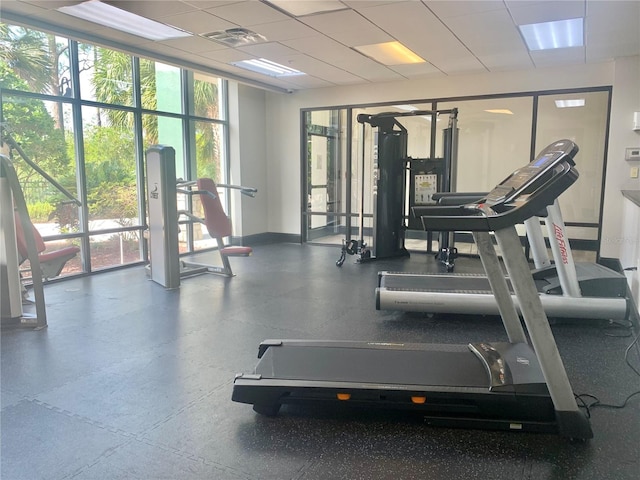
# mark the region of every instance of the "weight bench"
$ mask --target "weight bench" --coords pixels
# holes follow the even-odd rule
[[[29,221],[35,241],[42,274],[42,277],[46,280],[59,276],[66,263],[71,259],[75,257],[80,250],[80,248],[73,246],[66,247],[52,251],[46,252],[46,245],[42,237],[33,224]],[[27,246],[24,233],[20,219],[17,212],[14,214],[16,230],[16,237],[20,264],[24,263],[28,257]]]
[[[252,248],[247,246],[224,246],[223,238],[232,236],[232,225],[222,206],[215,182],[209,178],[201,178],[196,181],[197,190],[180,190],[191,195],[199,195],[204,210],[204,219],[185,211],[178,212],[205,225],[210,236],[216,240],[223,267],[181,261],[181,266],[185,268],[181,273],[181,277],[203,273],[211,273],[229,277],[234,276],[228,257],[246,257],[252,255]]]

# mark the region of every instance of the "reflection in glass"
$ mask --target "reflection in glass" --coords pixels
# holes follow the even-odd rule
[[[541,96],[539,102],[536,144],[536,152],[558,139],[566,138],[575,142],[580,150],[575,159],[580,177],[572,187],[559,198],[565,222],[584,222],[597,223],[599,220],[605,150],[606,126],[608,111],[608,92],[585,92],[581,93]],[[565,108],[557,106],[567,104],[566,100],[585,100],[582,106]]]
[[[10,69],[10,72],[3,72],[3,87],[30,92],[71,97],[72,93],[69,54],[69,40],[25,27],[0,23],[0,48],[3,52],[0,61],[0,70]]]
[[[138,232],[116,232],[89,236],[90,241],[91,263],[93,271],[116,266],[139,262],[142,258]]]
[[[101,47],[79,43],[78,48],[80,67],[80,91],[82,99],[91,100],[109,104],[133,106],[132,57],[124,53]]]
[[[533,97],[513,97],[496,99],[470,100],[438,103],[438,110],[458,108],[458,158],[456,190],[460,192],[477,192],[488,191],[519,166],[530,161],[531,125],[533,106]],[[437,151],[442,152],[442,130],[448,127],[444,117],[438,122]]]
[[[182,113],[182,100],[181,77],[179,68],[152,61],[147,59],[141,59],[140,64],[141,96],[142,108],[149,110],[154,110],[175,113]]]
[[[200,73],[194,73],[193,96],[193,100],[191,103],[191,114],[196,116],[214,119],[223,119],[224,111],[220,108],[222,95],[222,81],[220,78],[208,76]]]
[[[346,115],[346,110],[321,110],[307,113],[306,117],[307,179],[306,191],[307,199],[307,238],[311,240],[327,237],[336,237],[333,241],[338,240],[345,235],[349,220],[346,214],[348,202],[348,195],[346,153],[346,143],[344,134]]]
[[[223,125],[213,122],[195,121],[190,123],[194,134],[193,142],[196,160],[196,178],[212,178],[215,183],[226,183],[224,166],[222,160],[224,158]],[[202,249],[216,247],[217,243],[209,235],[205,226],[196,222],[192,226],[193,249],[197,251]],[[201,218],[205,215],[198,195],[192,197],[192,213]],[[228,212],[229,204],[228,190],[220,187],[217,192],[224,209]],[[180,247],[187,251],[186,243]],[[180,241],[187,241],[183,234]],[[185,198],[185,208],[188,203]]]

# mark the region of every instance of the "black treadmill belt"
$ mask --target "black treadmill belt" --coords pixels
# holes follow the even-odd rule
[[[390,289],[441,291],[491,291],[491,287],[486,277],[472,276],[449,276],[427,275],[422,276],[416,275],[399,276],[395,275],[391,276],[383,276],[381,286]]]
[[[373,384],[422,385],[461,387],[489,387],[488,375],[479,359],[465,346],[452,345],[450,349],[431,351],[391,349],[380,348],[306,347],[297,346],[271,347],[265,353],[255,369],[264,378],[294,380],[344,382]]]

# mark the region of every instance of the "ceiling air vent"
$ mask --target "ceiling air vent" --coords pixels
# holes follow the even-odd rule
[[[235,47],[268,41],[265,37],[257,33],[245,28],[232,28],[223,31],[219,31],[203,34],[204,37],[226,45],[231,47]]]

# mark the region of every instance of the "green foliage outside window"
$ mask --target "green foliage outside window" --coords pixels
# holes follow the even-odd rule
[[[78,94],[76,86],[69,85],[69,41],[39,31],[0,23],[0,86],[3,90],[2,121],[9,125],[14,138],[32,160],[76,196],[77,166],[75,147],[76,135],[63,117],[63,108],[73,108],[63,97]],[[83,89],[90,86],[95,94],[95,100],[112,108],[90,107],[97,113],[94,118],[83,118],[82,135],[84,157],[80,165],[84,164],[89,218],[117,218],[121,224],[138,217],[138,193],[135,144],[135,114],[117,106],[134,106],[133,63],[131,55],[87,44],[78,44],[80,73],[89,83],[81,81],[82,99],[89,99]],[[195,135],[197,175],[219,179],[221,153],[219,142],[221,126],[198,120]],[[199,116],[214,119],[219,118],[218,90],[217,83],[195,80],[192,111]],[[140,58],[138,75],[144,109],[155,110],[157,103],[156,78],[156,62]],[[142,118],[143,137],[146,145],[159,143],[157,115],[144,114]],[[41,194],[32,200],[29,208],[45,213],[65,198],[54,190],[43,201]],[[52,212],[65,232],[77,229],[77,214],[69,215],[66,207]],[[38,173],[16,158],[16,168],[22,183],[40,179]],[[5,90],[32,92],[60,96],[60,103],[11,93]],[[179,95],[179,92],[161,92],[161,94]]]

